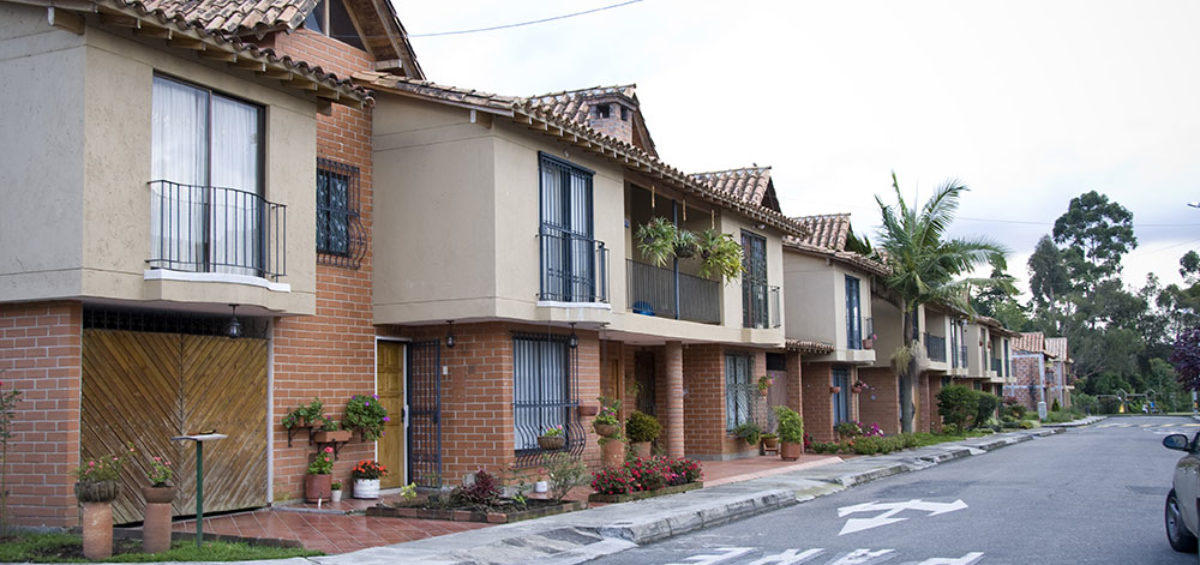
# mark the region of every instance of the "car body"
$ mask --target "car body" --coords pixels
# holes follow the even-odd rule
[[[1167,537],[1173,549],[1180,552],[1197,552],[1197,534],[1200,530],[1200,461],[1200,432],[1190,440],[1183,434],[1172,434],[1163,439],[1163,446],[1186,453],[1176,464],[1172,481],[1172,488],[1167,497],[1164,510],[1164,518]]]

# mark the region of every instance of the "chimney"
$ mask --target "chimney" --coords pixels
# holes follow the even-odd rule
[[[609,95],[601,97],[597,97],[590,101],[588,125],[598,131],[627,143],[633,144],[633,131],[632,122],[635,109],[633,100],[622,96]]]

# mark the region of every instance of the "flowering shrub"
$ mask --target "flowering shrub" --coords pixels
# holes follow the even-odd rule
[[[499,480],[483,468],[475,473],[474,483],[458,488],[452,496],[462,502],[487,507],[493,506],[499,499],[502,493]]]
[[[834,431],[842,438],[852,438],[862,435],[863,430],[859,422],[853,420],[849,420],[838,424],[834,427]]]
[[[127,457],[136,451],[132,444],[127,444],[128,452],[119,456],[113,455],[100,457],[86,461],[77,469],[73,473],[79,482],[92,482],[116,480],[118,479]]]
[[[773,377],[767,375],[763,375],[758,378],[757,383],[757,388],[761,391],[765,391],[769,389],[773,384]]]
[[[388,476],[388,471],[385,466],[374,460],[365,459],[359,461],[352,470],[352,478],[357,479],[379,479],[384,476]]]
[[[666,486],[674,486],[698,481],[703,476],[698,462],[685,458],[675,459],[660,457],[642,458],[627,461],[623,467],[602,469],[593,474],[592,489],[599,494],[619,494],[660,489]]]
[[[543,433],[542,436],[545,437],[559,437],[564,434],[564,430],[561,425],[549,426]]]
[[[159,487],[166,486],[169,481],[173,478],[173,471],[171,461],[155,455],[150,461],[150,470],[147,472],[147,476],[153,486]]]
[[[314,457],[307,470],[307,474],[322,475],[327,475],[332,474],[333,466],[333,447],[327,446]]]
[[[602,405],[593,421],[594,424],[605,424],[619,426],[620,422],[618,414],[621,404],[621,400],[602,396],[597,399]]]
[[[342,424],[347,428],[356,428],[361,432],[363,441],[375,441],[384,435],[383,424],[390,421],[387,411],[379,400],[377,395],[354,395],[347,404]]]
[[[864,437],[882,437],[885,435],[884,433],[877,423],[872,423],[869,427],[865,426],[862,427]]]

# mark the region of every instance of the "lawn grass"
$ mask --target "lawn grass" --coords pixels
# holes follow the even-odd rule
[[[130,540],[114,539],[114,555],[104,562],[232,561],[278,559],[324,555],[322,552],[295,548],[285,548],[234,542],[206,541],[201,547],[197,547],[194,541],[175,541],[169,551],[153,554],[141,553],[141,540]],[[82,556],[82,541],[79,535],[64,533],[16,533],[0,537],[0,562],[27,562],[42,563],[91,562]]]
[[[981,437],[988,434],[981,432],[972,430],[962,434],[944,433],[939,434],[929,433],[917,433],[913,434],[917,441],[917,447],[924,447],[949,442],[959,441],[970,438]]]

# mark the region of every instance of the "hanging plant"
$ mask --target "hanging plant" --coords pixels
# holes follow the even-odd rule
[[[675,256],[681,259],[685,259],[693,257],[697,250],[699,243],[699,237],[693,232],[681,229],[677,231],[675,242],[674,251]]]
[[[707,277],[715,275],[727,281],[737,277],[744,271],[742,246],[730,235],[714,229],[707,229],[699,235],[697,247],[699,251],[701,261],[700,276]]]
[[[639,227],[636,236],[639,240],[638,247],[641,254],[652,263],[660,267],[665,266],[669,259],[675,254],[679,231],[671,221],[663,217],[657,217]]]

